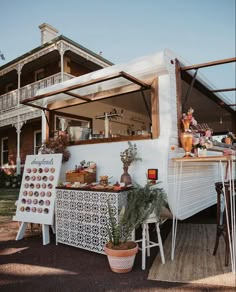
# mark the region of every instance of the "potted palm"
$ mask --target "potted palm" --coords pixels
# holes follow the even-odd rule
[[[108,200],[108,212],[109,216],[108,227],[108,232],[109,240],[106,244],[104,250],[107,255],[112,272],[125,273],[131,271],[134,263],[135,257],[138,251],[138,246],[136,242],[130,240],[133,231],[149,217],[153,213],[159,217],[163,206],[167,205],[166,195],[163,189],[158,187],[157,184],[153,184],[149,182],[143,187],[137,184],[130,190],[128,192],[126,206],[123,206],[118,217],[118,223],[117,221],[110,204]]]

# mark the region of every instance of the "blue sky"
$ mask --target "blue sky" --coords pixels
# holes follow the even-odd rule
[[[235,57],[235,20],[236,0],[82,0],[43,0],[39,1],[25,0],[1,0],[0,11],[0,51],[4,54],[6,61],[0,60],[0,66],[40,45],[40,31],[38,26],[45,22],[58,29],[59,33],[71,39],[97,53],[102,52],[103,57],[115,63],[120,63],[169,48],[191,64],[195,64]],[[200,70],[217,88],[235,87],[235,62],[231,64]],[[226,94],[235,101],[235,92],[230,92]]]

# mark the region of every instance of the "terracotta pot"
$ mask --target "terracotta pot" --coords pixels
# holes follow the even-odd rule
[[[126,273],[131,271],[132,270],[136,254],[137,254],[138,250],[138,246],[137,243],[135,248],[125,250],[113,249],[108,248],[106,243],[104,250],[108,258],[109,264],[112,271],[118,273]]]
[[[225,143],[229,145],[232,143],[231,138],[230,137],[226,137],[225,139]]]
[[[125,185],[129,185],[132,184],[132,180],[130,174],[128,172],[128,167],[125,167],[123,168],[124,172],[121,177],[120,182],[125,183]]]
[[[180,134],[180,138],[181,144],[182,146],[185,151],[185,156],[183,157],[192,157],[191,152],[193,145],[193,134],[190,132],[183,132]]]

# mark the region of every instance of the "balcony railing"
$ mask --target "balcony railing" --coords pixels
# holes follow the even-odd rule
[[[35,96],[38,90],[62,82],[61,77],[61,73],[57,73],[57,74],[51,76],[25,86],[21,88],[20,89],[20,101]],[[17,90],[16,90],[9,92],[0,96],[0,113],[2,114],[5,112],[15,109],[18,105]],[[68,74],[69,73],[64,73],[64,81],[74,78],[75,76]]]

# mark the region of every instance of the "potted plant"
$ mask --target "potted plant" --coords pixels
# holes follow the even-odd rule
[[[130,240],[133,231],[149,217],[153,213],[160,218],[161,208],[167,205],[166,194],[162,188],[158,188],[157,184],[153,184],[148,181],[144,188],[137,184],[132,189],[128,191],[126,206],[123,206],[118,217],[118,223],[117,221],[109,201],[108,202],[108,212],[109,216],[108,227],[108,232],[109,240],[106,244],[104,249],[107,256],[112,272],[125,273],[131,271],[134,263],[136,253],[138,252],[138,246],[136,242]]]

